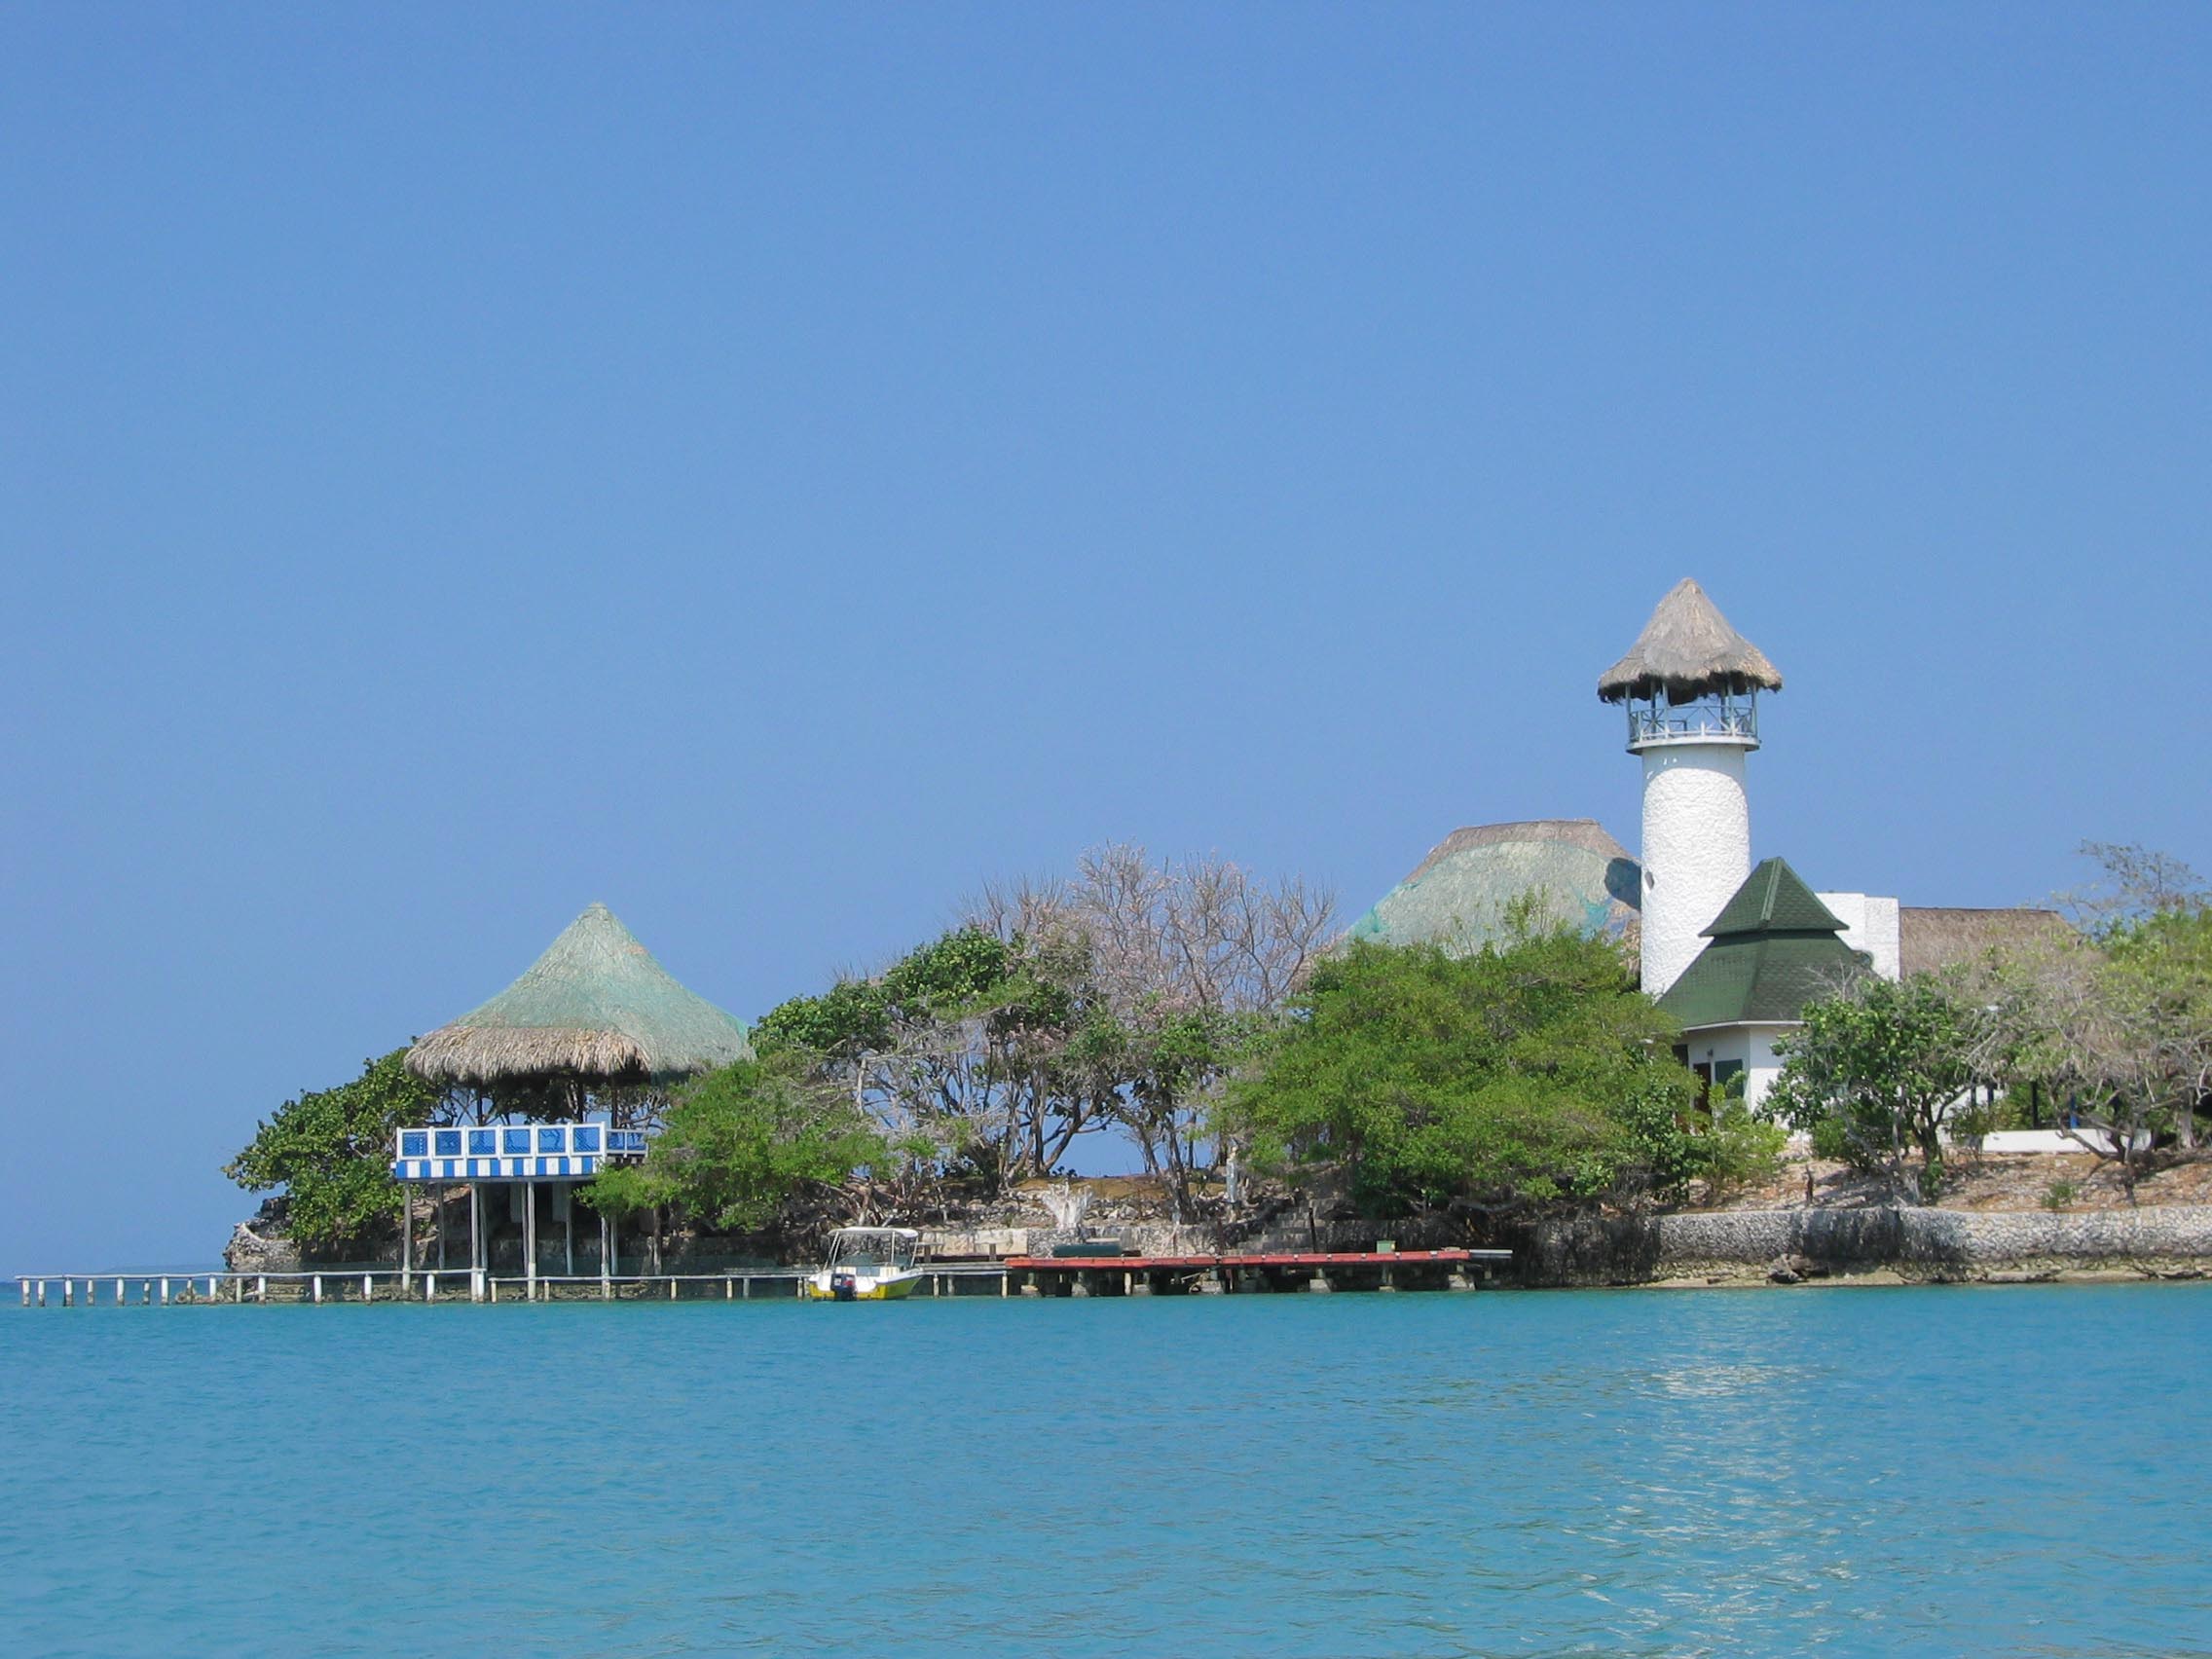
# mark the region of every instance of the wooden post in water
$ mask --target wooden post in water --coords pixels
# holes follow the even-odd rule
[[[313,1276],[312,1283],[312,1297],[313,1305],[320,1305],[323,1300],[323,1278],[319,1273]]]
[[[404,1295],[407,1286],[411,1268],[413,1189],[402,1182],[402,1231],[400,1264],[401,1286]]]
[[[571,1279],[574,1275],[574,1236],[573,1216],[574,1185],[571,1183],[563,1186],[561,1204],[564,1224],[565,1255],[564,1274]]]
[[[436,1287],[437,1273],[433,1271],[425,1273],[424,1277],[425,1287],[425,1303],[434,1303],[436,1296]]]
[[[610,1300],[612,1268],[611,1247],[611,1229],[609,1219],[603,1211],[599,1216],[601,1240],[600,1259],[600,1274],[603,1300]]]
[[[537,1295],[535,1198],[536,1182],[526,1182],[525,1225],[526,1229],[526,1283],[528,1299],[535,1302]]]
[[[436,1236],[437,1266],[441,1272],[447,1270],[446,1237],[445,1219],[447,1206],[450,1199],[450,1185],[442,1184],[437,1188]]]
[[[365,1304],[373,1301],[373,1279],[369,1273],[365,1272],[362,1276],[362,1299]]]
[[[166,1306],[170,1299],[170,1287],[169,1280],[166,1277],[159,1280],[160,1290],[160,1300],[162,1305]]]
[[[268,1298],[268,1280],[266,1274],[257,1276],[256,1289],[256,1299],[258,1303],[265,1305]]]
[[[470,1187],[470,1293],[472,1301],[481,1301],[483,1297],[483,1258],[481,1242],[481,1183],[471,1182]]]
[[[115,1299],[115,1306],[120,1307],[126,1305],[126,1295],[125,1280],[119,1276],[115,1281],[116,1294]]]

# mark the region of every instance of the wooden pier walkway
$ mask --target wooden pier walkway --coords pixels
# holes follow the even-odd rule
[[[743,1301],[795,1298],[814,1269],[764,1269],[690,1273],[476,1275],[466,1269],[402,1271],[396,1267],[278,1272],[67,1273],[16,1275],[22,1307],[259,1306],[276,1303],[332,1304],[684,1300]],[[1166,1256],[1017,1256],[996,1261],[925,1262],[917,1295],[1075,1296],[1425,1289],[1470,1290],[1512,1254],[1503,1250],[1442,1249],[1430,1251],[1212,1253]]]
[[[606,1275],[485,1275],[479,1287],[467,1270],[381,1269],[277,1272],[17,1274],[21,1306],[27,1308],[114,1306],[253,1306],[282,1303],[328,1304],[505,1302],[593,1300],[737,1300],[794,1299],[813,1269],[756,1269],[709,1273],[630,1273]],[[998,1263],[945,1263],[929,1266],[917,1295],[1007,1295],[1005,1269]]]

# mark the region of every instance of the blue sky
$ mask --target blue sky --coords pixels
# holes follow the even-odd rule
[[[468,7],[155,9],[45,4],[0,12],[0,549],[7,574],[4,854],[9,1157],[0,1161],[0,1268],[208,1260],[250,1202],[216,1172],[261,1115],[497,992],[590,900],[605,900],[691,986],[747,1016],[933,934],[985,877],[1064,869],[1084,846],[1120,837],[1328,881],[1355,915],[1461,823],[1594,815],[1635,844],[1638,769],[1592,687],[1670,584],[1692,573],[1788,677],[1751,768],[1755,853],[1783,853],[1816,884],[1964,905],[2029,901],[2079,878],[2078,839],[2143,840],[2211,869],[2203,679],[2212,585],[2212,13],[2200,7]]]

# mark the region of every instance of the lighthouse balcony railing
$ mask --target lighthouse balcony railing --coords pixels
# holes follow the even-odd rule
[[[395,1133],[392,1174],[403,1181],[571,1179],[588,1178],[609,1162],[633,1161],[644,1155],[647,1143],[645,1131],[593,1123],[569,1122],[552,1124],[406,1126]]]
[[[1628,713],[1629,741],[1632,746],[1677,742],[1723,741],[1757,744],[1757,707],[1751,703],[1698,703],[1678,706],[1661,705],[1629,706]]]

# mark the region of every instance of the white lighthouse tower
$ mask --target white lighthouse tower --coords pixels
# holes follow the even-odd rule
[[[1630,651],[1599,680],[1600,698],[1627,705],[1629,749],[1643,764],[1641,850],[1641,985],[1650,996],[1662,995],[1699,953],[1703,935],[1752,868],[1744,760],[1757,743],[1757,692],[1782,688],[1782,677],[1762,652],[1733,629],[1694,580],[1684,579],[1663,598]]]

